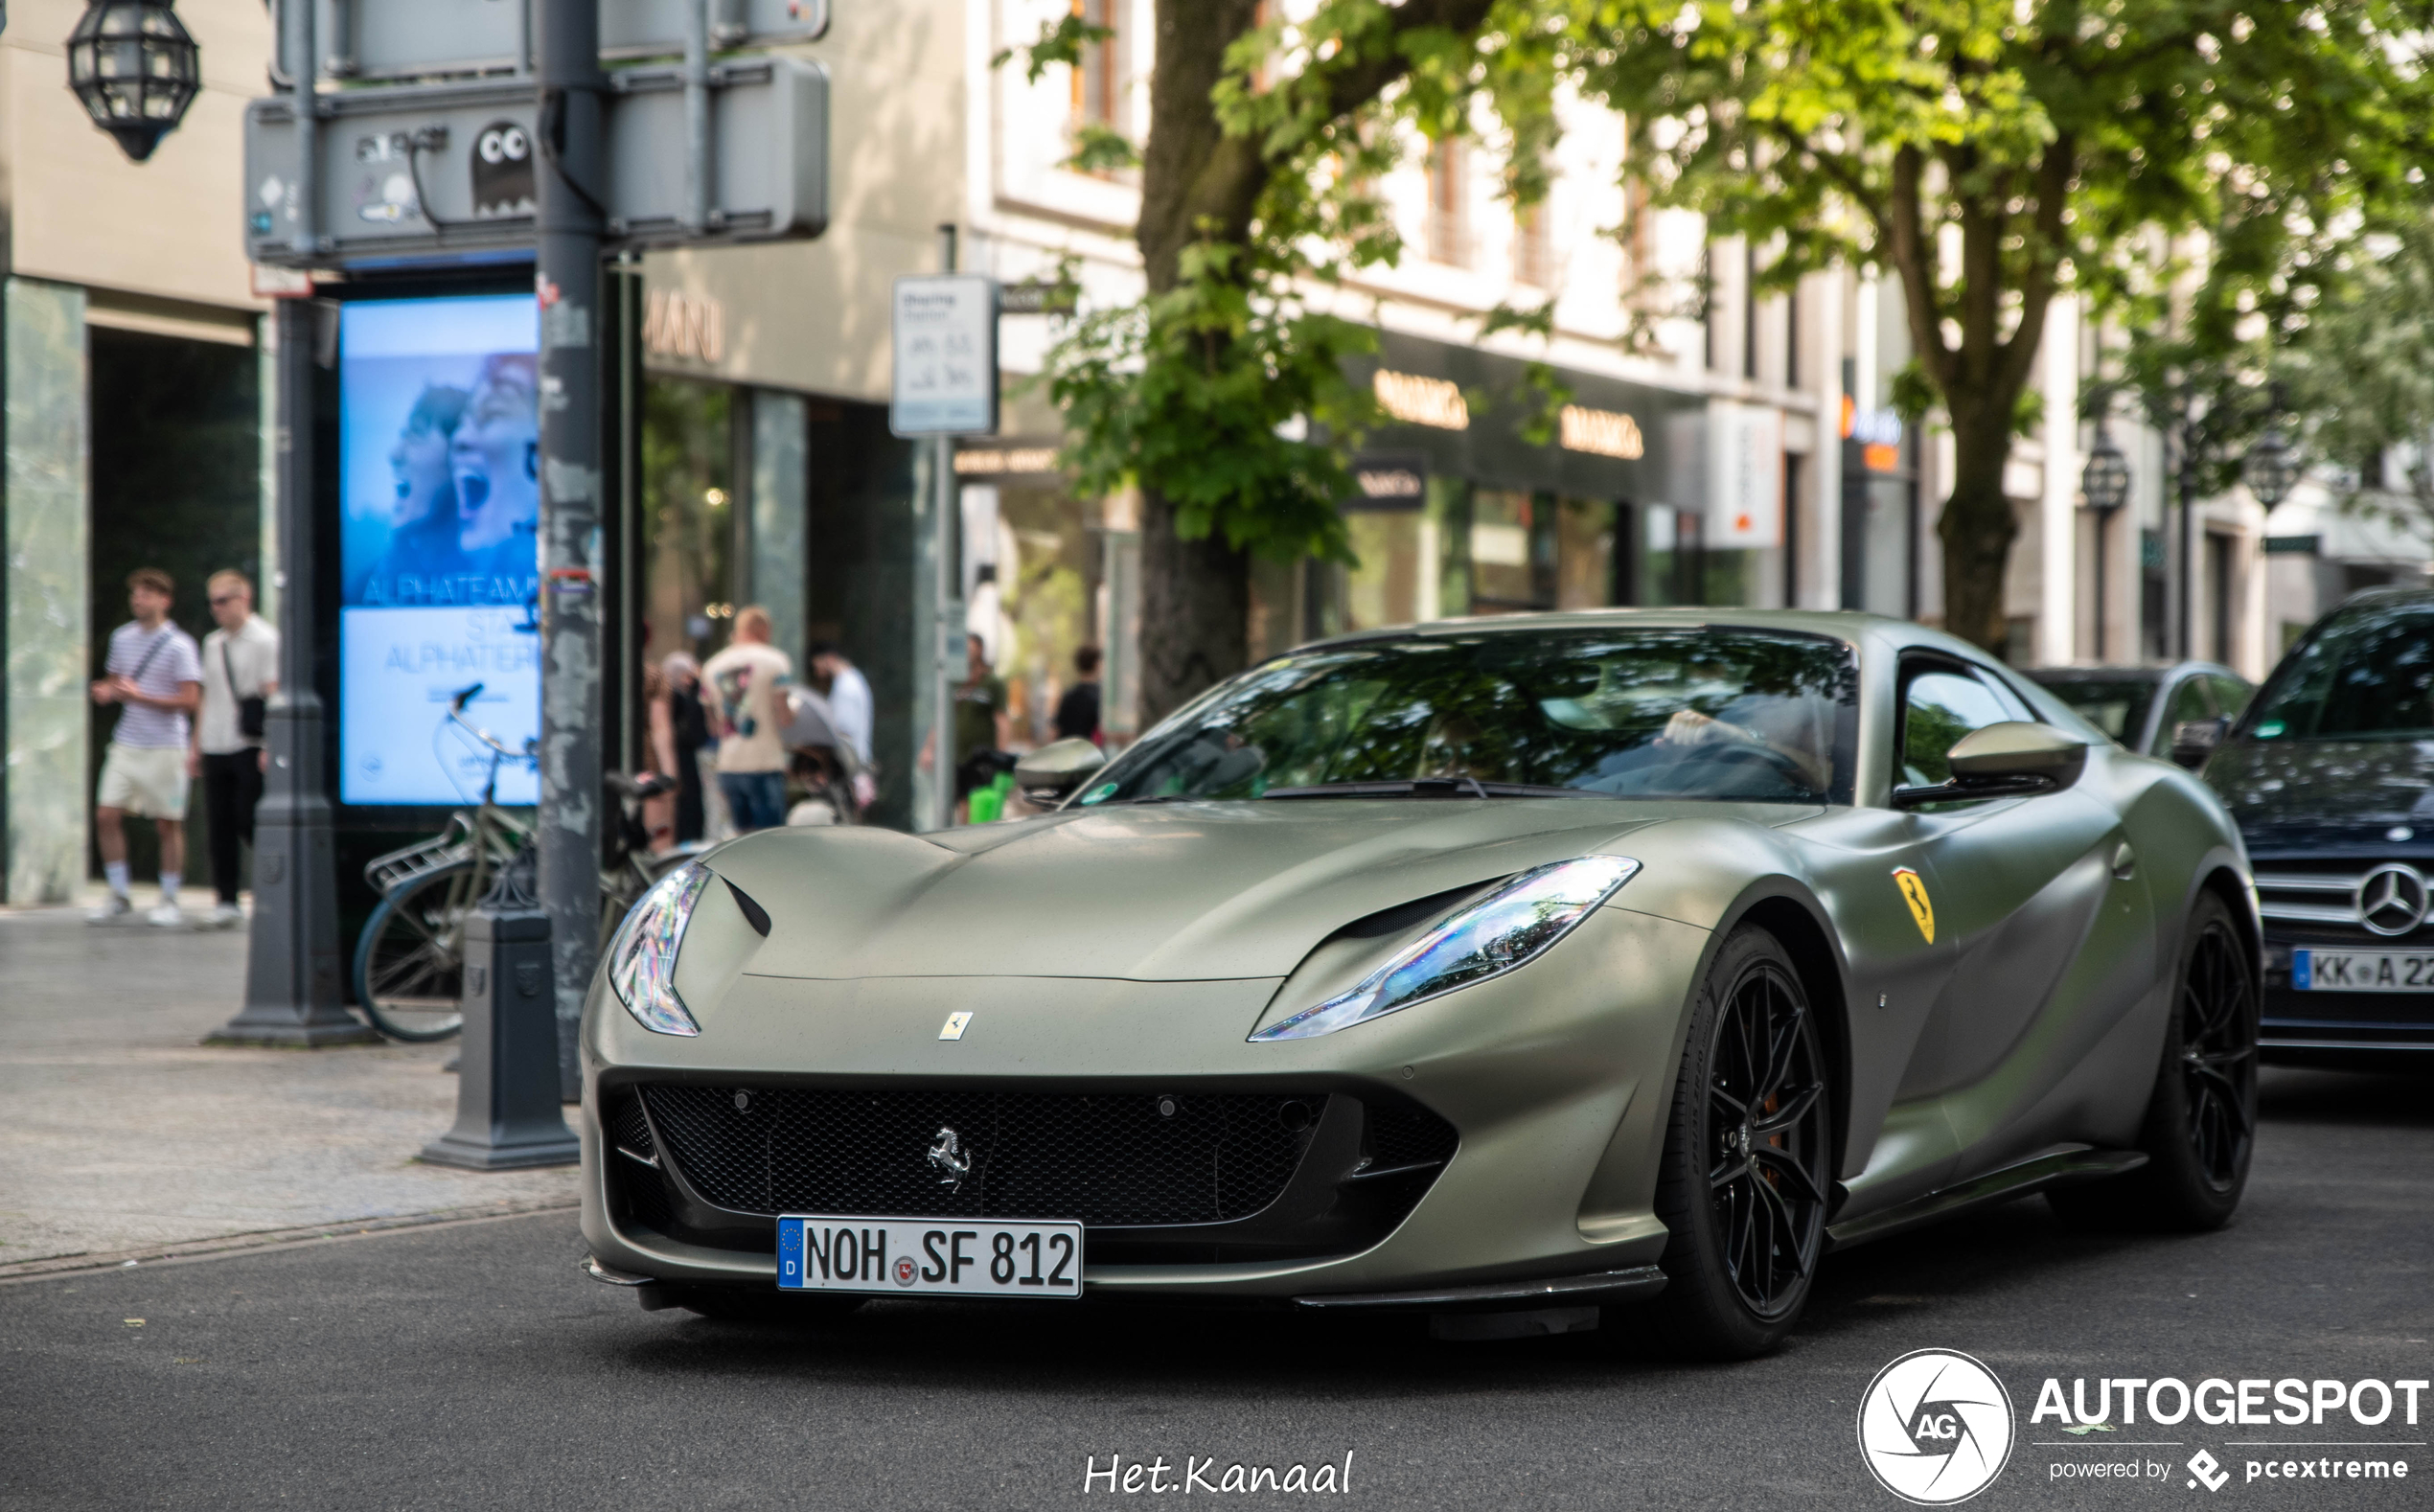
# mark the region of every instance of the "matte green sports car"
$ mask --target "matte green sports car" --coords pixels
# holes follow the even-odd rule
[[[2230,1217],[2246,1179],[2254,1124],[2259,932],[2246,857],[2221,807],[2189,772],[2114,746],[2045,692],[1947,635],[1863,615],[1686,609],[1506,617],[1367,633],[1300,648],[1216,687],[1105,766],[1079,742],[1034,752],[1019,780],[1061,807],[1040,817],[918,836],[855,827],[755,833],[673,873],[629,915],[594,983],[585,1019],[584,1218],[596,1277],[639,1288],[645,1306],[761,1314],[849,1307],[872,1294],[1067,1298],[1121,1294],[1429,1312],[1453,1338],[1592,1327],[1604,1316],[1696,1355],[1749,1356],[1793,1326],[1826,1250],[2038,1189],[2071,1218],[2207,1227]]]

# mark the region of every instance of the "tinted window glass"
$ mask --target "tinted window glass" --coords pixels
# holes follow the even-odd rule
[[[2118,743],[2135,741],[2143,727],[2157,684],[2145,679],[2092,679],[2069,678],[2044,683],[2045,689]]]
[[[1954,671],[1934,670],[1915,674],[1908,682],[1903,717],[1903,784],[1931,787],[1950,778],[1949,750],[1965,735],[1990,724],[2019,718],[2018,714],[1976,676]]]
[[[2255,691],[2254,687],[2242,678],[2219,674],[2209,674],[2208,679],[2214,691],[2218,714],[2236,718],[2244,711]]]
[[[1856,673],[1849,647],[1823,637],[1756,630],[1654,630],[1396,638],[1318,650],[1275,659],[1222,686],[1145,737],[1083,795],[1085,804],[1163,797],[1256,798],[1277,789],[1438,779],[1565,789],[1608,795],[1848,803],[1856,713]]]
[[[2423,739],[2434,736],[2434,617],[2421,604],[2400,607],[2354,611],[2290,655],[2263,693],[2248,731],[2262,741],[2324,739]]]

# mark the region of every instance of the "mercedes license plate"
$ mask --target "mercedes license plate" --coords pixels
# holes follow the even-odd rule
[[[778,1219],[777,1283],[780,1289],[987,1296],[1079,1298],[1082,1290],[1083,1226],[1079,1222],[1001,1222],[784,1214]]]
[[[2296,949],[2292,960],[2292,983],[2294,990],[2306,992],[2434,993],[2434,954],[2381,951],[2338,951]]]

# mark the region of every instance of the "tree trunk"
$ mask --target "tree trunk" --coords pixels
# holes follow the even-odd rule
[[[1250,554],[1230,547],[1220,532],[1188,541],[1176,534],[1174,509],[1145,489],[1141,502],[1140,716],[1143,729],[1247,664],[1249,655]]]
[[[1946,630],[1999,656],[2005,653],[2009,639],[2005,586],[2007,557],[2019,529],[2016,515],[2004,490],[2004,475],[2010,448],[2009,402],[1989,403],[1979,413],[1953,415],[1956,477],[1937,528],[1943,551],[1943,585]]]
[[[1142,211],[1135,232],[1152,294],[1169,291],[1178,283],[1180,254],[1201,234],[1239,242],[1246,231],[1261,179],[1254,145],[1224,136],[1210,96],[1222,74],[1224,50],[1257,22],[1258,0],[1159,0],[1156,10],[1156,54],[1150,91],[1151,129],[1143,147]],[[1248,663],[1250,554],[1230,548],[1220,533],[1186,542],[1176,534],[1174,509],[1155,489],[1141,490],[1141,610],[1139,708],[1143,728]]]

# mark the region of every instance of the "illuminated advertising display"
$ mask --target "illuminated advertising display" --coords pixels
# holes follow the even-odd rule
[[[357,302],[343,307],[340,331],[341,432],[340,799],[350,805],[453,805],[478,799],[491,768],[491,754],[447,719],[451,697],[472,683],[483,690],[466,709],[468,719],[518,751],[540,731],[540,649],[537,631],[539,475],[537,302],[530,294]],[[511,761],[499,766],[497,798],[512,805],[537,802],[539,782],[530,763]]]

